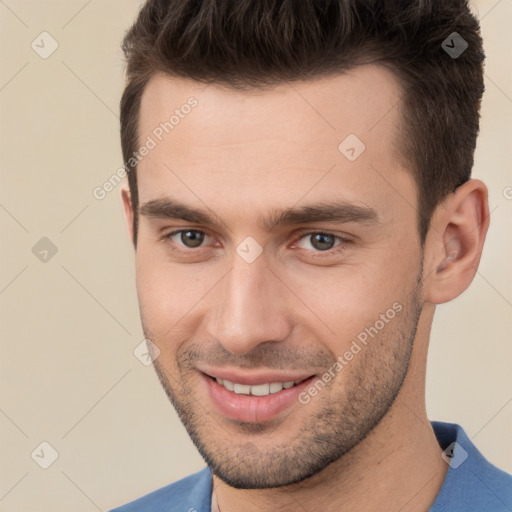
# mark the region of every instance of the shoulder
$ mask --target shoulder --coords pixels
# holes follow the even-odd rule
[[[212,482],[210,470],[207,467],[200,471],[171,484],[154,491],[136,500],[110,511],[111,512],[160,512],[158,511],[172,512],[175,510],[181,512],[210,512],[211,494],[211,482]]]
[[[439,422],[431,422],[441,448],[445,451],[444,458],[450,466],[439,494],[430,512],[463,512],[478,512],[482,511],[505,512],[512,510],[512,476],[493,465],[484,457],[459,425]]]

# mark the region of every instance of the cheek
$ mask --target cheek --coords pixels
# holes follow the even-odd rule
[[[136,262],[136,285],[141,314],[144,326],[153,337],[167,339],[188,338],[193,332],[193,325],[197,326],[198,316],[207,293],[215,284],[212,276],[192,265],[180,265],[169,262],[155,251],[146,250],[142,245],[137,249]]]
[[[409,262],[401,263],[394,258],[384,254],[373,261],[366,261],[365,264],[352,265],[318,273],[315,277],[308,273],[294,276],[299,296],[304,298],[304,302],[318,316],[313,318],[310,312],[307,316],[313,322],[325,330],[330,352],[337,356],[349,349],[351,342],[360,336],[364,339],[366,330],[383,332],[391,330],[400,318],[402,311],[411,298],[410,293],[416,288],[417,274],[419,269],[417,259],[410,258]]]
[[[144,245],[140,244],[137,250],[136,261],[136,284],[139,303],[144,324],[153,336],[161,336],[172,328],[184,313],[185,305],[189,302],[187,295],[191,291],[191,286],[184,287],[184,283],[175,267],[154,257],[150,251],[145,250]]]

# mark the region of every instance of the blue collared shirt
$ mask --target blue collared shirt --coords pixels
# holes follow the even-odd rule
[[[512,476],[497,468],[488,462],[473,444],[459,425],[440,422],[431,423],[440,446],[445,452],[444,458],[450,466],[441,489],[429,512],[512,512]],[[206,468],[179,481],[164,487],[132,502],[110,512],[211,512],[212,476],[210,470]]]

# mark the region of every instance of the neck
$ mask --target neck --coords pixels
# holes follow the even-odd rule
[[[381,421],[365,439],[341,458],[316,475],[300,483],[278,488],[250,490],[234,489],[213,475],[212,512],[279,510],[285,512],[295,512],[299,503],[303,509],[313,512],[387,510],[399,510],[403,512],[427,511],[435,500],[442,486],[448,467],[441,457],[442,452],[427,417],[424,398],[424,362],[426,358],[426,344],[418,343],[413,351],[409,372],[393,405]]]
[[[340,459],[306,481],[286,487],[261,490],[243,490],[231,488],[214,476],[213,483],[214,494],[212,511],[217,512],[276,510],[296,512],[298,502],[307,511],[361,511],[376,510],[425,511],[429,509],[442,486],[448,467],[441,457],[441,451],[427,418],[418,416],[408,408],[407,404],[398,398],[392,410],[364,441]],[[397,413],[408,418],[399,425],[394,424],[393,417]]]

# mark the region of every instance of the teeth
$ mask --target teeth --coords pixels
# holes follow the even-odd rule
[[[275,393],[280,391],[284,388],[283,387],[282,383],[276,382],[270,384],[270,390],[269,388],[270,393]]]
[[[234,386],[234,392],[237,394],[242,394],[249,395],[251,390],[251,387],[252,386],[235,383]]]
[[[234,383],[225,379],[216,378],[217,383],[233,393],[240,394],[258,396],[265,396],[269,394],[276,393],[284,389],[290,388],[296,383],[293,381],[267,383],[253,386]]]
[[[270,384],[266,383],[268,384],[263,384],[250,387],[250,391],[252,395],[259,396],[264,396],[270,394]]]
[[[234,391],[234,384],[231,382],[227,380],[222,381],[224,382],[221,381],[221,385],[223,385],[226,389],[230,391]]]

